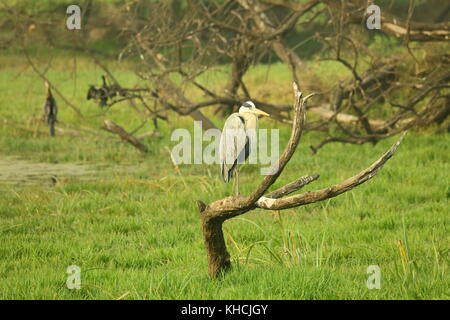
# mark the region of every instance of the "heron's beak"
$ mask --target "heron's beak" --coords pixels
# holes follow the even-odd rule
[[[254,113],[261,116],[268,116],[266,117],[270,116],[269,114],[263,111],[256,108],[255,107]]]

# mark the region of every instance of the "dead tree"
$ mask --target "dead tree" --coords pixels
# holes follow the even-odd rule
[[[372,178],[393,155],[400,144],[403,136],[382,156],[370,166],[349,179],[323,189],[287,196],[320,177],[318,174],[304,176],[274,191],[267,193],[268,189],[278,178],[294,153],[299,142],[305,123],[305,105],[309,97],[302,98],[302,94],[298,89],[298,85],[294,82],[295,101],[294,106],[294,118],[291,136],[285,149],[276,164],[276,174],[266,176],[258,186],[247,197],[237,196],[232,196],[212,202],[208,205],[201,201],[197,201],[201,217],[204,240],[207,253],[209,274],[214,277],[231,268],[230,256],[227,250],[222,228],[223,223],[227,220],[243,214],[249,211],[259,208],[267,210],[281,210],[306,205],[334,197],[348,191]]]
[[[364,37],[357,37],[358,33],[369,32],[365,27],[367,0],[344,1],[311,0],[300,3],[283,0],[237,0],[220,3],[203,1],[189,2],[188,9],[177,19],[164,4],[154,4],[165,14],[144,22],[139,28],[131,27],[123,31],[133,40],[126,50],[142,59],[142,80],[148,82],[146,97],[164,107],[179,114],[203,121],[204,130],[214,126],[201,108],[217,107],[216,113],[228,113],[245,100],[252,100],[275,120],[292,124],[292,114],[289,105],[280,101],[272,102],[253,96],[244,76],[253,65],[274,55],[290,69],[294,79],[304,87],[314,85],[309,80],[311,73],[296,52],[297,45],[288,45],[287,35],[298,32],[299,26],[308,30],[317,30],[312,37],[323,46],[316,55],[322,60],[329,60],[342,65],[351,73],[351,77],[332,87],[317,85],[321,95],[313,101],[311,112],[318,115],[305,129],[322,131],[328,135],[322,142],[312,147],[315,152],[328,143],[335,142],[358,144],[378,142],[415,126],[445,125],[448,116],[449,78],[445,72],[434,72],[441,70],[448,70],[449,58],[440,54],[431,64],[421,59],[422,70],[419,74],[413,67],[418,62],[407,52],[387,58],[382,58],[373,53]],[[396,17],[383,8],[381,32],[404,41],[406,50],[409,42],[446,41],[448,23],[425,25]],[[215,69],[218,64],[228,63],[230,67],[221,84],[213,86],[201,80],[200,76]],[[397,97],[415,97],[405,103]],[[369,59],[369,64],[362,71],[360,65],[367,65]],[[309,39],[300,39],[299,45]],[[196,91],[195,99],[190,93]],[[361,30],[357,30],[357,24],[361,25]],[[301,75],[295,70],[303,70]]]
[[[402,40],[422,42],[435,41],[448,41],[450,38],[450,22],[432,23],[419,23],[409,20],[405,21],[393,15],[386,10],[381,10],[381,19],[382,27],[380,31],[387,34]],[[327,5],[330,9],[336,13],[343,13],[340,17],[344,24],[360,24],[364,20],[367,4],[367,0],[340,1],[330,0],[319,0],[323,3]],[[411,13],[414,8],[415,7],[410,5]],[[447,14],[443,11],[444,16]]]
[[[128,9],[116,11],[124,23],[117,27],[124,47],[118,56],[119,60],[132,59],[140,78],[135,85],[120,84],[96,51],[90,49],[84,37],[78,37],[75,45],[62,47],[78,51],[85,51],[108,77],[101,88],[91,87],[87,98],[97,99],[107,113],[111,107],[127,104],[137,112],[143,123],[152,120],[156,129],[158,120],[169,121],[174,112],[202,122],[205,130],[215,127],[210,114],[226,114],[237,108],[243,101],[252,100],[261,109],[270,114],[272,119],[289,124],[293,123],[292,110],[288,101],[274,100],[269,89],[257,97],[246,74],[261,62],[270,64],[276,58],[291,71],[294,80],[307,90],[319,93],[310,104],[312,117],[304,129],[320,131],[325,134],[323,140],[312,148],[315,152],[330,142],[361,144],[369,142],[373,144],[413,127],[449,126],[450,83],[448,46],[450,33],[450,22],[444,22],[449,8],[444,8],[435,23],[416,21],[414,1],[410,1],[407,18],[399,16],[400,12],[388,7],[381,7],[381,30],[367,30],[366,25],[368,1],[307,0],[302,2],[287,0],[186,1],[186,6],[176,8],[171,1],[144,1],[138,0],[127,5]],[[7,14],[11,21],[18,21],[17,26],[32,25],[43,33],[51,47],[61,47],[51,34],[59,19],[34,20],[13,10],[13,6],[8,6]],[[327,84],[324,78],[305,65],[304,58],[310,62],[327,60],[342,65],[351,75],[336,84]],[[394,44],[405,49],[392,57],[387,57],[377,49],[376,38],[381,35],[392,38]],[[53,93],[59,97],[83,119],[82,112],[51,83]],[[314,52],[301,57],[300,53],[309,41],[314,42]],[[26,55],[30,65],[45,80],[45,72],[40,70],[33,59]],[[17,27],[16,35],[24,41],[27,33]],[[420,3],[417,10],[426,11],[430,4]],[[141,6],[150,9],[146,15],[141,15]],[[220,81],[209,81],[208,76],[218,76]],[[204,112],[209,108],[215,108],[214,112]]]

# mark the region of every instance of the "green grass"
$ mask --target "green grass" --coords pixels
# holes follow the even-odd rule
[[[233,261],[233,270],[220,280],[209,279],[199,216],[194,200],[212,201],[230,194],[233,187],[219,181],[217,166],[181,166],[181,177],[174,169],[164,145],[171,146],[170,133],[176,127],[192,128],[189,118],[173,118],[172,123],[162,125],[163,140],[145,139],[151,151],[147,156],[120,142],[93,138],[41,137],[6,126],[0,127],[0,156],[15,156],[33,161],[81,163],[98,167],[98,172],[88,182],[80,178],[61,177],[61,183],[28,186],[0,184],[0,299],[107,299],[121,297],[131,299],[449,299],[448,267],[450,250],[448,204],[450,194],[449,177],[449,134],[431,135],[427,133],[410,132],[395,155],[374,179],[348,193],[324,202],[285,211],[280,214],[258,210],[228,221],[224,226],[225,236]],[[376,147],[330,144],[313,156],[307,146],[320,141],[320,135],[310,133],[304,135],[297,151],[274,188],[305,174],[320,173],[322,177],[306,189],[321,188],[351,176],[369,165],[391,146],[396,138],[380,142]],[[54,60],[48,76],[88,117],[82,121],[60,100],[60,120],[97,129],[104,118],[112,119],[131,131],[141,120],[125,105],[115,106],[103,116],[95,104],[84,100],[87,85],[98,83],[101,73],[80,56],[75,73],[71,60],[59,57]],[[40,115],[43,96],[42,81],[28,68],[20,57],[2,56],[0,60],[2,68],[0,75],[0,117],[26,123],[34,116]],[[290,101],[288,72],[274,64],[266,82],[262,66],[249,75],[254,90],[276,81],[285,91],[286,101]],[[242,191],[245,195],[262,179],[256,168],[246,165],[242,171]],[[68,290],[66,268],[71,265],[81,266],[82,290]],[[366,286],[368,265],[378,265],[381,269],[381,290],[369,290]],[[114,65],[118,76],[125,85],[133,86],[137,80],[127,65]],[[280,127],[282,142],[287,140],[290,128],[264,119],[260,127]],[[150,124],[138,132],[145,132],[153,129]],[[134,170],[121,170],[124,165],[132,165]]]

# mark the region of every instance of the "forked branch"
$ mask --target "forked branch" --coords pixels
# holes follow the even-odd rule
[[[305,122],[305,104],[309,96],[304,98],[294,82],[294,93],[295,97],[294,110],[295,115],[290,139],[284,151],[277,162],[272,174],[265,177],[261,183],[248,197],[232,196],[214,202],[208,205],[200,201],[197,202],[201,215],[204,239],[208,257],[209,272],[211,276],[217,276],[231,267],[230,256],[227,250],[222,228],[223,222],[236,216],[241,215],[256,208],[271,210],[281,210],[296,207],[331,198],[350,190],[372,178],[393,155],[402,141],[404,135],[380,158],[369,167],[356,175],[342,182],[326,188],[314,191],[310,191],[291,196],[287,196],[319,178],[318,174],[304,176],[278,189],[266,194],[267,190],[278,178],[296,150]]]
[[[405,131],[399,140],[381,157],[369,167],[365,169],[356,175],[340,183],[320,190],[310,191],[289,197],[278,199],[273,199],[274,197],[269,195],[258,200],[257,205],[260,208],[271,210],[281,210],[304,205],[320,201],[334,197],[348,191],[374,177],[383,166],[393,155],[396,151],[406,133]]]

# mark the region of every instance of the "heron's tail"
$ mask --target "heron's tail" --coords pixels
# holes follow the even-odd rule
[[[51,116],[48,120],[48,123],[50,131],[50,136],[55,136],[55,127],[56,119],[53,119]]]
[[[230,169],[230,167],[225,165],[225,163],[221,163],[221,177],[224,182],[227,183],[230,181],[233,176],[233,174],[236,164],[234,164]]]
[[[228,180],[228,176],[225,172],[224,164],[222,163],[220,164],[221,170],[220,175],[223,182],[227,183],[229,179]]]
[[[50,136],[53,136],[51,137],[55,136],[55,123],[53,122],[49,124],[50,130]]]

